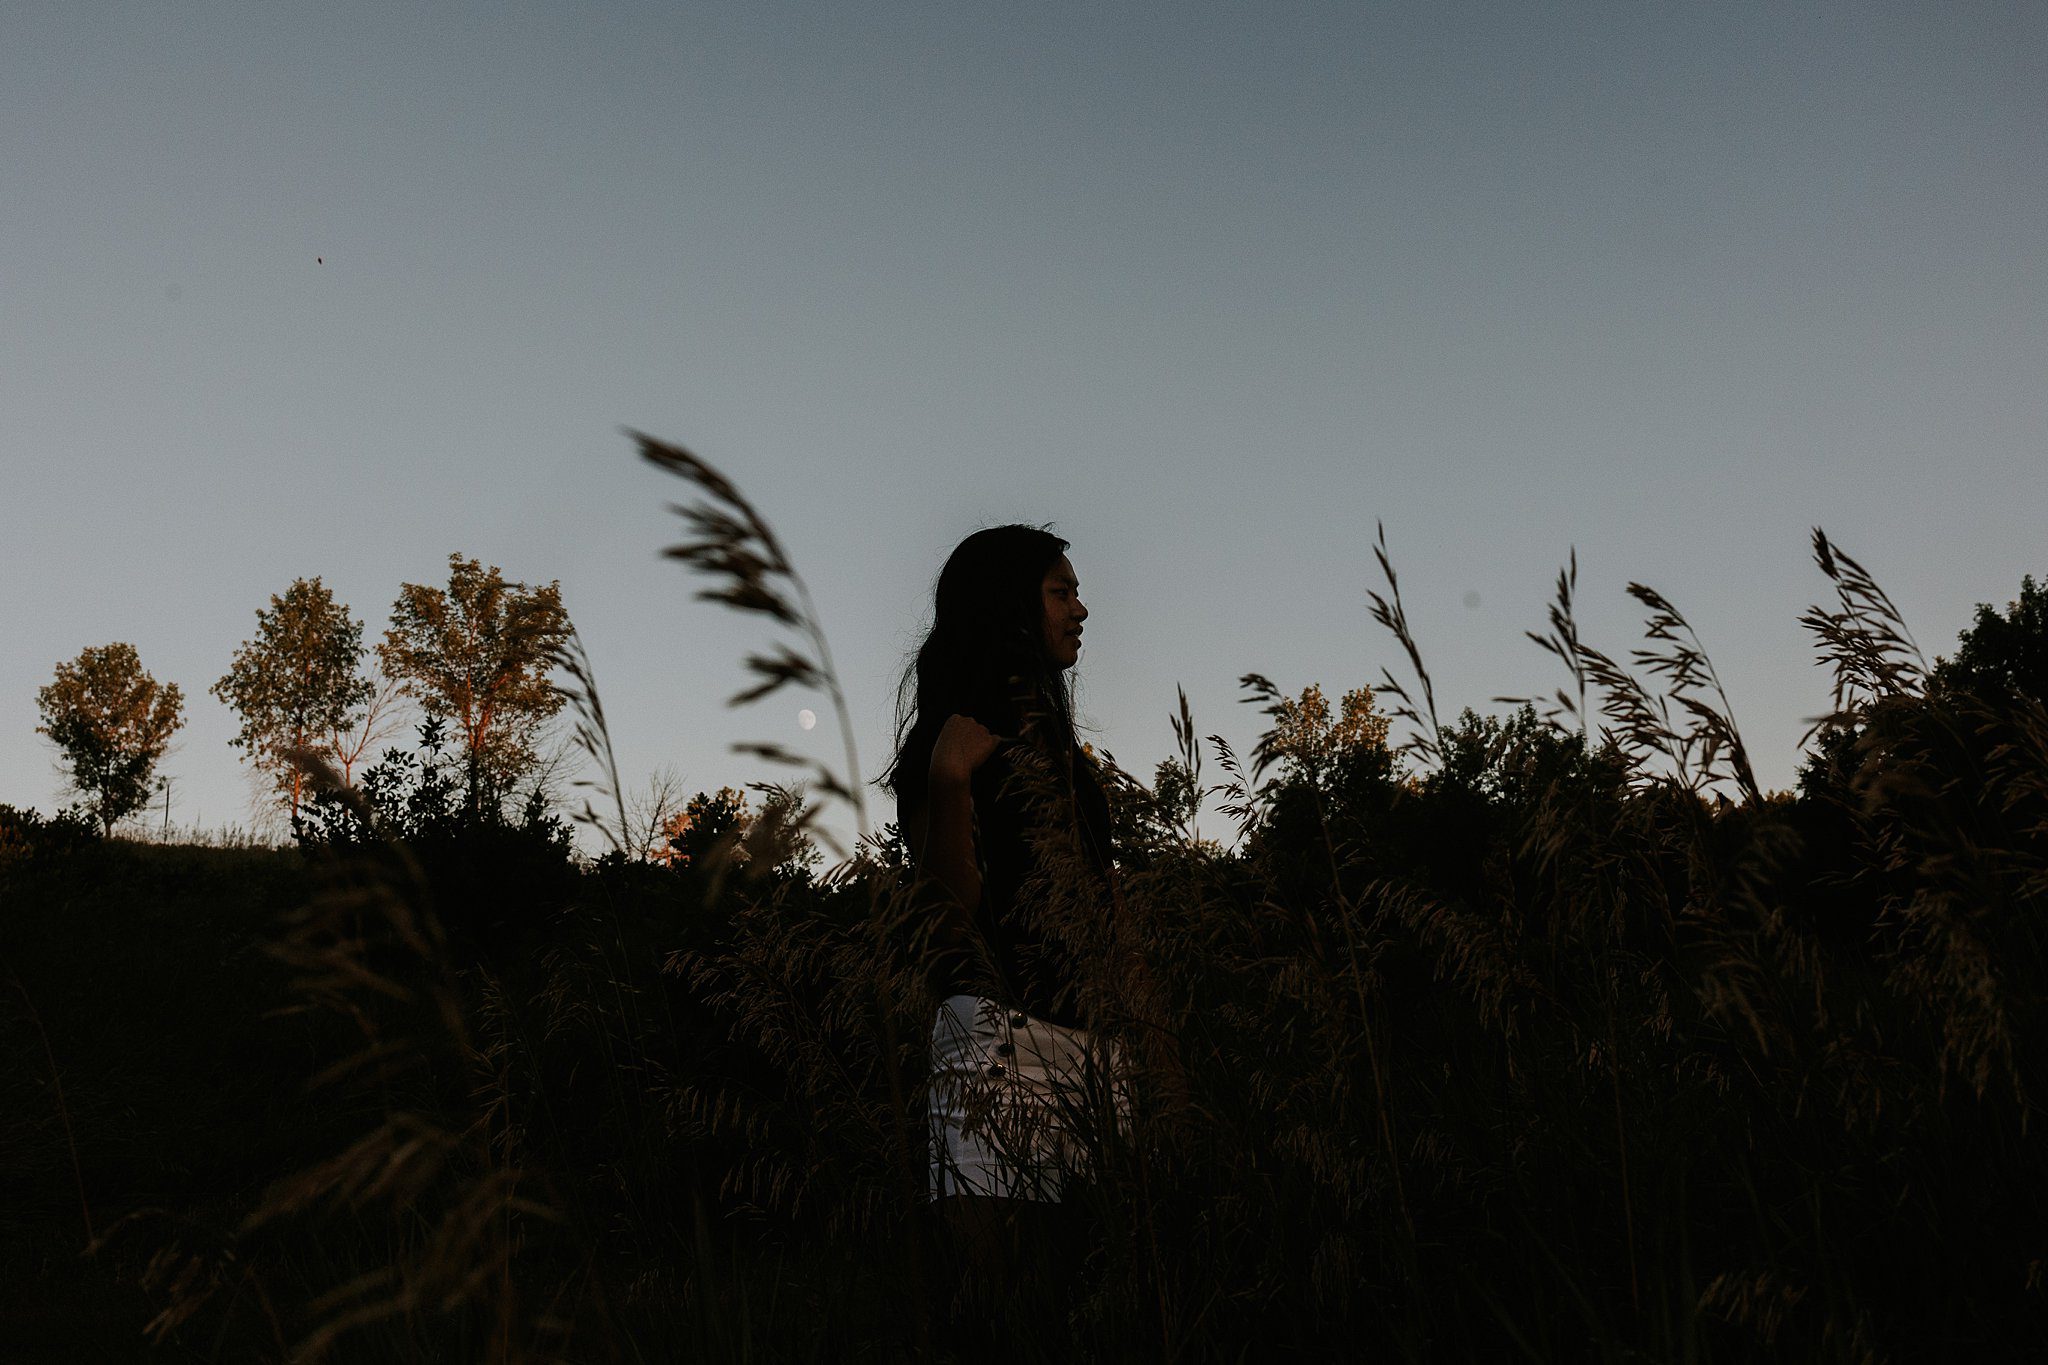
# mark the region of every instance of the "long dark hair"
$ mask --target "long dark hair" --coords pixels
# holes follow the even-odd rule
[[[927,786],[930,757],[940,729],[952,713],[968,715],[999,736],[1026,738],[1049,754],[1064,758],[1074,740],[1070,683],[1048,656],[1043,641],[1043,580],[1070,543],[1040,527],[1012,524],[977,530],[954,549],[937,579],[932,625],[897,689],[897,753],[880,783],[906,805],[922,799]]]

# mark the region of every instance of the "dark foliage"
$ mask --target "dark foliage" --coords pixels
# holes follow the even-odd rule
[[[2030,574],[2023,579],[2020,595],[2003,614],[1987,603],[1978,605],[1972,626],[1961,634],[1955,656],[1937,662],[1932,681],[1941,689],[1993,699],[2024,699],[2048,704],[2048,584],[2037,584]]]
[[[461,754],[451,752],[446,723],[432,718],[420,725],[416,750],[393,749],[362,774],[358,789],[347,798],[331,788],[311,801],[295,827],[301,846],[335,857],[360,857],[393,844],[403,846],[417,865],[434,909],[465,960],[503,961],[538,943],[544,921],[569,903],[576,891],[572,830],[537,787],[516,804],[499,798],[473,803],[469,769]]]
[[[102,836],[98,823],[77,809],[67,809],[52,817],[44,817],[38,811],[0,804],[0,870],[19,868],[37,859],[63,858],[95,843]]]

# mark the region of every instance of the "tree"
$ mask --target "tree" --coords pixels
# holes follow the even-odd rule
[[[244,758],[271,775],[296,824],[303,795],[304,772],[285,755],[295,748],[331,747],[333,737],[354,727],[359,712],[372,701],[374,686],[361,672],[363,627],[317,578],[295,580],[282,596],[272,594],[269,607],[257,609],[258,632],[237,649],[230,670],[209,689],[241,716],[241,729],[231,743],[244,750]]]
[[[1959,635],[1959,647],[1954,657],[1938,660],[1932,676],[1936,686],[1952,692],[1966,692],[1992,701],[2022,697],[2048,703],[2048,584],[2037,584],[2030,574],[2023,578],[2020,596],[2003,615],[1989,604],[1978,604],[1973,625]]]
[[[1275,720],[1270,747],[1271,753],[1288,764],[1291,773],[1316,781],[1349,754],[1385,750],[1390,725],[1389,718],[1377,709],[1371,688],[1352,689],[1342,696],[1339,713],[1335,719],[1319,684],[1310,684],[1298,698],[1282,698],[1272,710]]]
[[[154,769],[182,721],[182,695],[176,684],[160,684],[142,668],[135,647],[124,642],[87,648],[74,660],[57,665],[52,683],[38,690],[37,703],[42,722],[37,728],[61,750],[71,785],[84,797],[85,808],[107,834],[117,821],[141,808],[151,794]]]
[[[720,843],[743,836],[752,819],[745,794],[731,787],[721,787],[715,794],[699,792],[680,811],[672,812],[659,831],[662,847],[653,853],[652,860],[677,868],[701,866]]]
[[[536,760],[535,743],[541,726],[561,708],[564,700],[547,679],[555,653],[571,630],[556,581],[539,588],[505,580],[499,568],[451,553],[447,588],[403,584],[378,654],[385,671],[431,717],[448,720],[461,742],[471,812],[501,799]]]

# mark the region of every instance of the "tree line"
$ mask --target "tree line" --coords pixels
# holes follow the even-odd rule
[[[307,798],[305,758],[324,760],[348,784],[374,746],[394,734],[400,701],[408,701],[455,740],[462,806],[473,815],[496,808],[539,760],[538,744],[546,723],[563,707],[563,697],[548,681],[553,659],[573,631],[557,581],[537,586],[507,579],[499,568],[451,552],[446,586],[403,583],[381,640],[366,648],[363,625],[318,577],[296,579],[256,612],[256,631],[236,648],[226,672],[209,688],[242,722],[231,743],[260,775],[296,830]],[[51,682],[38,690],[39,732],[54,745],[79,809],[106,833],[149,801],[159,765],[184,719],[184,693],[149,674],[132,644],[116,642],[88,648],[56,667]]]
[[[208,690],[238,714],[241,728],[230,742],[267,781],[294,829],[307,800],[306,771],[294,754],[326,761],[348,786],[376,745],[396,734],[399,702],[409,700],[458,739],[462,806],[473,815],[496,807],[538,761],[538,737],[565,700],[548,679],[554,660],[573,630],[556,580],[537,587],[506,579],[500,568],[451,552],[446,587],[402,583],[382,639],[366,649],[363,625],[318,577],[298,579],[256,612],[256,632],[237,647],[228,669]],[[91,646],[55,667],[52,681],[38,690],[39,732],[54,745],[80,811],[107,832],[150,800],[159,766],[184,718],[184,695],[176,683],[158,683],[130,643]],[[1938,662],[1935,677],[1948,684],[2027,694],[2029,682],[2048,678],[2048,587],[2027,576],[2006,614],[1982,603],[1955,656]],[[670,819],[681,828],[691,823],[670,791],[651,793],[642,856],[666,856]],[[737,814],[744,798],[723,788],[710,801]],[[1346,697],[1345,723],[1349,725],[1358,697]]]

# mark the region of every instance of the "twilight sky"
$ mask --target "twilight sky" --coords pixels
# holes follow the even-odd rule
[[[811,583],[851,695],[867,774],[885,762],[893,686],[946,551],[979,524],[1049,520],[1067,538],[1092,612],[1080,702],[1097,741],[1141,773],[1168,751],[1175,682],[1187,686],[1200,727],[1248,741],[1257,716],[1234,703],[1243,671],[1342,691],[1398,660],[1364,608],[1381,519],[1445,709],[1557,685],[1557,666],[1524,640],[1575,545],[1589,637],[1616,654],[1637,642],[1626,581],[1652,583],[1686,611],[1717,662],[1766,786],[1787,786],[1827,685],[1794,618],[1823,591],[1806,539],[1818,523],[1886,583],[1931,655],[2048,561],[2041,511],[2048,503],[2048,10],[2036,5],[868,4],[179,5],[24,0],[0,17],[0,801],[54,810],[62,785],[35,721],[34,690],[81,647],[124,639],[188,696],[188,723],[170,760],[177,824],[249,822],[231,712],[207,693],[272,592],[317,573],[379,634],[402,582],[442,582],[451,550],[561,588],[593,656],[630,783],[668,764],[694,789],[776,775],[724,751],[737,738],[838,753],[830,720],[803,734],[792,693],[737,714],[722,707],[760,630],[701,603],[668,561],[674,483],[635,460],[622,425],[683,442],[728,472],[772,518]]]

